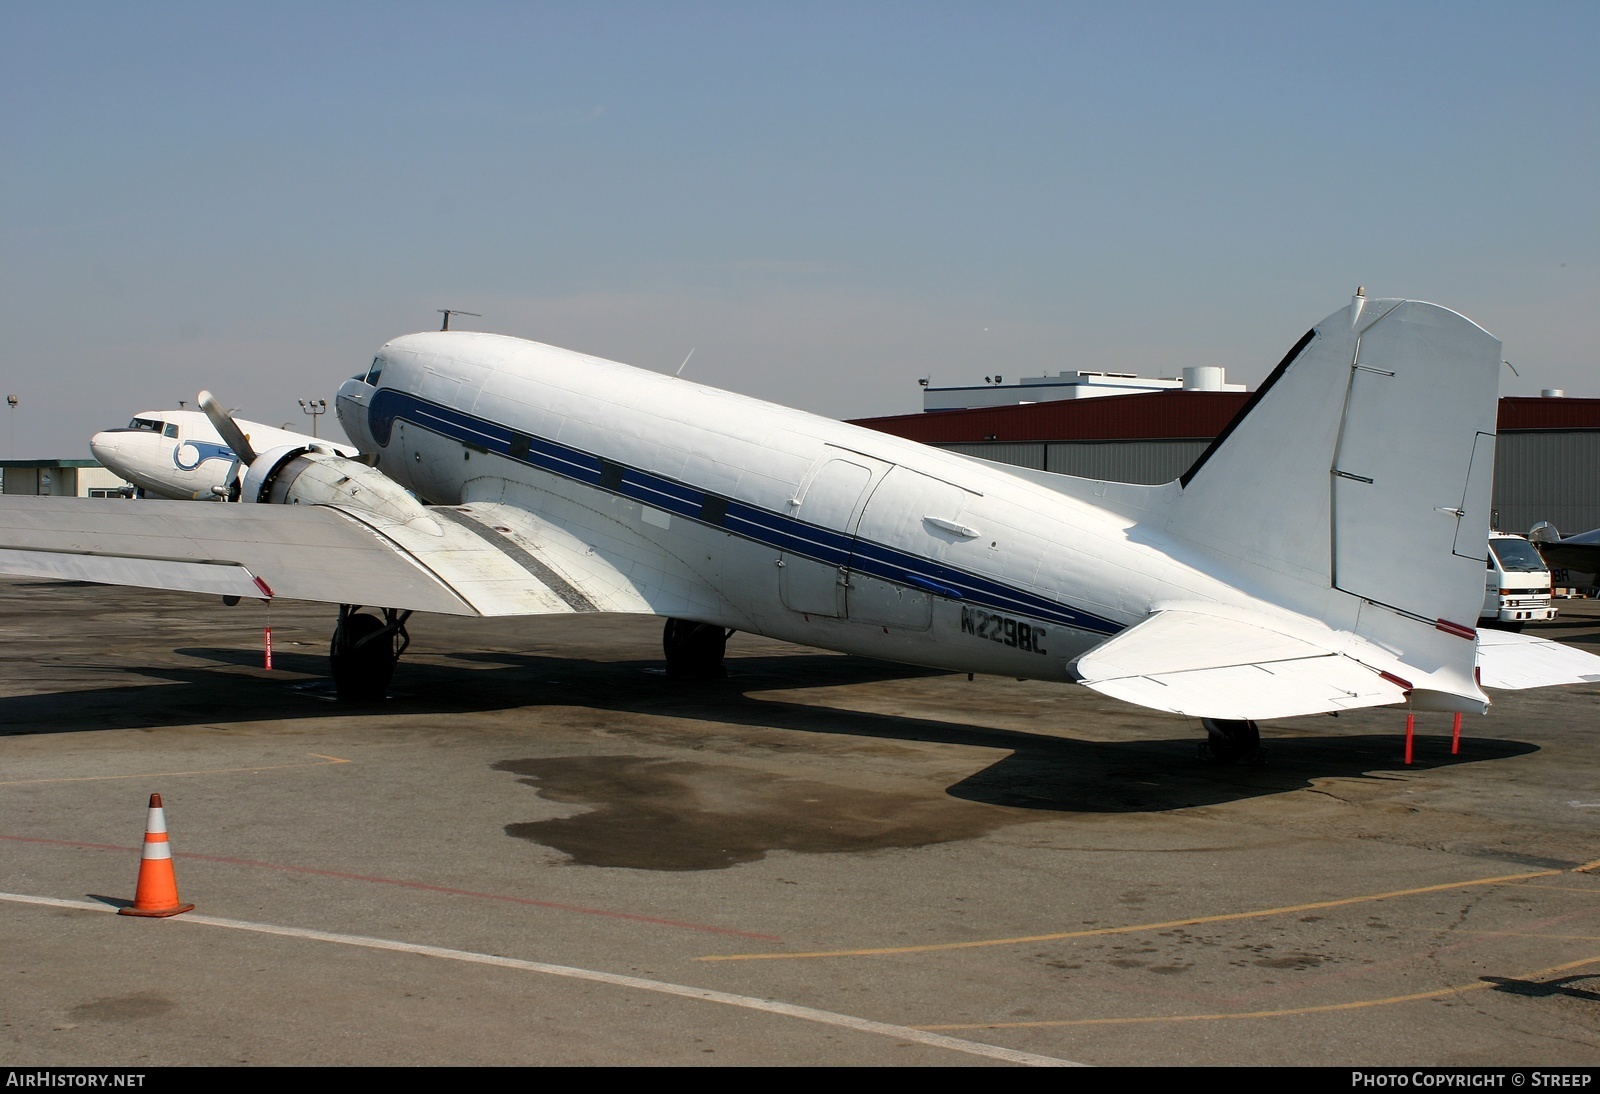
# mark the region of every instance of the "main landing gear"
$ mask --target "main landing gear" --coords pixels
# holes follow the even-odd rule
[[[382,618],[360,611],[361,605],[340,605],[338,622],[330,646],[331,671],[338,698],[347,702],[372,702],[385,697],[399,657],[410,644],[405,625],[412,612],[382,608]]]
[[[1202,718],[1202,724],[1207,731],[1208,739],[1198,747],[1201,759],[1221,763],[1262,763],[1265,755],[1260,746],[1260,735],[1258,725],[1254,721]]]
[[[723,665],[727,640],[734,632],[717,625],[667,618],[663,635],[663,644],[668,676],[696,680],[720,679],[727,674]]]

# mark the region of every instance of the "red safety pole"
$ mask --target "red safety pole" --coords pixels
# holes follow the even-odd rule
[[[1453,729],[1453,736],[1451,754],[1455,755],[1459,753],[1462,716],[1460,712],[1454,714]]]
[[[1408,712],[1406,720],[1405,746],[1404,761],[1409,766],[1413,761],[1414,714]]]

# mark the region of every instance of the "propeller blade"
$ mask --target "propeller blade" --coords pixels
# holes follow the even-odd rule
[[[209,391],[201,391],[198,396],[198,404],[210,420],[221,437],[245,466],[255,463],[256,454],[245,435],[229,413],[220,405]]]

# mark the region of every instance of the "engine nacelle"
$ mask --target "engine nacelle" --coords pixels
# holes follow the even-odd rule
[[[256,503],[326,505],[359,511],[442,535],[442,531],[420,501],[377,469],[346,457],[305,446],[283,446],[258,455],[242,479],[239,501]]]

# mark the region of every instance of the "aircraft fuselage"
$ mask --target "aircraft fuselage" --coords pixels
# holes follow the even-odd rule
[[[345,431],[384,473],[435,505],[505,502],[556,518],[575,507],[606,521],[614,536],[590,552],[637,541],[660,586],[681,588],[690,605],[683,617],[800,643],[919,664],[1042,679],[1065,679],[1071,659],[1142,618],[1163,599],[1247,598],[1173,557],[1182,553],[1129,541],[1133,520],[1023,479],[1003,468],[787,408],[573,352],[495,335],[455,332],[410,335],[385,345],[371,371],[342,385],[336,405]]]

